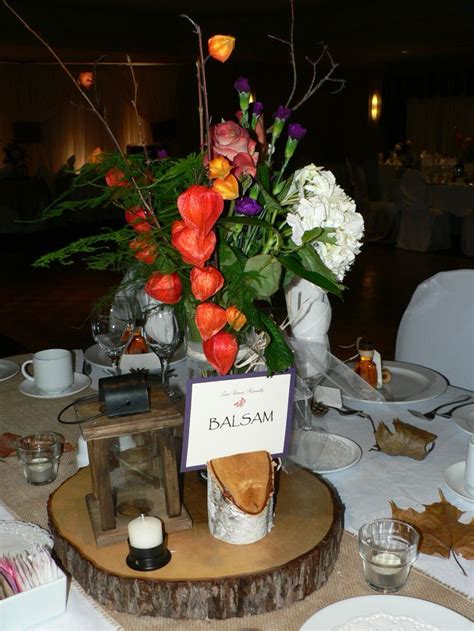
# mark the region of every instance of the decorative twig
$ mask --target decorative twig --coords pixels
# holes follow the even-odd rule
[[[87,94],[81,87],[65,64],[54,50],[27,22],[8,4],[7,0],[2,0],[4,5],[23,25],[26,29],[32,33],[34,37],[38,39],[54,57],[59,65],[71,80],[82,96],[99,119],[103,125],[117,149],[124,162],[127,162],[127,158],[120,145],[117,139],[109,125],[104,114],[100,111]],[[131,180],[146,210],[152,212],[150,205],[145,198],[141,189],[132,175]],[[157,220],[156,221],[158,228],[159,226]]]
[[[129,67],[131,75],[133,85],[134,89],[134,94],[133,98],[131,102],[134,110],[138,128],[140,135],[140,141],[144,152],[146,164],[148,165],[150,164],[150,160],[146,146],[146,142],[141,118],[139,114],[137,105],[138,101],[138,84],[135,75],[133,65],[131,59],[129,55],[126,55],[127,63]]]
[[[181,14],[181,16],[189,21],[193,26],[198,39],[199,58],[196,62],[199,97],[199,114],[201,145],[201,150],[204,150],[204,145],[206,145],[207,155],[209,162],[211,159],[211,151],[209,139],[209,129],[210,123],[209,118],[208,99],[206,78],[205,65],[207,58],[204,57],[202,38],[202,32],[200,26],[186,14]]]
[[[325,82],[331,82],[338,83],[340,87],[331,93],[336,93],[342,90],[345,86],[345,80],[331,77],[338,66],[333,59],[332,55],[330,54],[326,45],[322,42],[323,49],[317,60],[313,60],[308,57],[305,58],[313,67],[312,77],[304,95],[296,104],[292,104],[296,91],[298,77],[297,70],[297,66],[295,53],[294,36],[295,15],[294,8],[294,0],[289,0],[291,13],[290,32],[290,37],[289,41],[272,35],[268,35],[269,38],[284,44],[289,47],[290,62],[292,70],[292,87],[288,98],[286,102],[286,107],[290,108],[294,111],[300,107],[320,89]],[[324,77],[316,84],[317,68],[326,55],[330,64],[330,68]]]

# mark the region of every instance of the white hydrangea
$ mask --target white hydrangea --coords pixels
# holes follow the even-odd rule
[[[318,227],[325,228],[334,228],[330,235],[335,237],[336,243],[331,245],[314,240],[312,244],[324,263],[337,277],[340,282],[359,252],[364,229],[363,217],[356,210],[355,203],[336,182],[334,175],[320,167],[311,164],[295,172],[292,183],[283,203],[290,205],[287,217],[287,223],[292,227],[292,239],[298,245],[302,245],[302,238],[305,232]]]

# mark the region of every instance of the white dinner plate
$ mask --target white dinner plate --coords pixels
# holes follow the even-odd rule
[[[51,549],[53,548],[53,540],[51,535],[47,531],[35,524],[26,522],[11,520],[0,520],[0,555],[16,553],[29,549],[36,544],[43,545]]]
[[[467,405],[462,407],[456,410],[452,413],[452,417],[456,424],[464,431],[470,434],[474,432],[474,403]]]
[[[465,501],[474,502],[474,496],[465,489],[464,483],[465,461],[461,461],[450,466],[444,471],[443,477],[446,484],[453,493]]]
[[[88,376],[81,373],[75,372],[74,375],[74,380],[72,386],[66,391],[56,394],[44,394],[38,391],[34,381],[24,380],[19,386],[19,391],[23,394],[30,397],[42,399],[57,399],[77,394],[87,388],[91,384],[91,380]]]
[[[425,367],[410,363],[390,361],[384,361],[383,366],[389,369],[392,374],[392,378],[389,384],[384,384],[382,388],[377,390],[385,397],[385,402],[376,402],[343,395],[343,401],[349,405],[362,401],[369,404],[382,405],[386,403],[391,404],[401,404],[423,402],[438,397],[447,389],[448,383],[445,377],[435,371]]]
[[[473,623],[459,614],[445,607],[420,599],[394,595],[372,595],[352,598],[337,602],[317,612],[301,627],[301,631],[367,631],[372,628],[382,629],[412,630],[418,629],[426,631],[468,630],[472,631]]]
[[[294,461],[310,469],[315,473],[326,474],[342,471],[355,465],[360,459],[362,455],[362,450],[360,446],[349,438],[335,434],[323,432],[307,431],[302,431],[300,435],[300,440]]]
[[[20,369],[19,365],[12,361],[4,359],[0,359],[0,382],[5,381],[13,377],[19,373]]]

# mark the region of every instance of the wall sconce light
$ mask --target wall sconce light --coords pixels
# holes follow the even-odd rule
[[[369,116],[371,121],[376,122],[380,119],[381,109],[382,102],[380,93],[374,91],[370,97],[369,110]]]

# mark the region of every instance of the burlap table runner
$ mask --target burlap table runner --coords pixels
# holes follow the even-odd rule
[[[287,608],[266,614],[222,621],[183,621],[154,617],[136,617],[103,608],[107,613],[127,631],[168,630],[198,631],[211,628],[226,630],[240,630],[296,631],[313,613],[335,602],[353,597],[375,594],[366,585],[362,576],[356,538],[345,532],[341,544],[340,554],[333,572],[325,586],[302,601]],[[56,400],[44,400],[39,407],[36,401],[20,395],[16,389],[22,378],[16,377],[0,384],[0,432],[8,431],[23,434],[49,429],[63,433],[68,441],[76,442],[79,434],[79,427],[59,425],[56,420],[58,411],[75,397]],[[47,527],[47,498],[60,484],[77,470],[73,453],[65,453],[61,460],[58,478],[54,483],[43,487],[29,486],[22,477],[15,455],[0,461],[1,499],[20,519]],[[400,595],[427,600],[449,608],[474,621],[474,606],[471,600],[414,569]],[[85,390],[84,395],[92,392]]]

